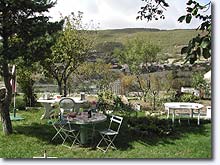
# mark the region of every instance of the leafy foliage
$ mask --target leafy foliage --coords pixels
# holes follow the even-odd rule
[[[181,51],[181,54],[187,54],[186,59],[187,62],[188,60],[191,64],[195,62],[198,58],[202,56],[206,59],[210,58],[211,56],[211,15],[205,15],[202,13],[201,12],[207,11],[211,5],[211,2],[208,3],[204,5],[202,5],[196,1],[190,0],[187,3],[187,14],[182,16],[178,19],[179,22],[183,22],[185,19],[185,21],[188,25],[191,21],[192,17],[194,17],[201,20],[201,25],[196,29],[200,31],[204,31],[204,33],[203,34],[199,34],[195,37],[190,40],[187,46],[183,47]]]
[[[145,69],[148,64],[159,60],[158,58],[158,54],[161,50],[159,46],[158,45],[146,42],[144,40],[137,38],[128,41],[124,48],[125,49],[120,50],[116,49],[115,52],[116,57],[117,57],[121,64],[127,64],[129,69],[129,73],[127,74],[135,75],[140,88],[144,94],[143,97],[145,98],[147,91],[148,93],[149,87],[149,82],[146,82],[144,78],[143,80],[141,77],[141,72],[144,67]]]
[[[115,50],[115,56],[117,57],[121,64],[127,64],[129,67],[130,73],[133,74],[140,74],[141,69],[141,64],[145,64],[149,62],[151,63],[157,61],[158,59],[158,54],[161,50],[159,46],[155,44],[149,42],[145,42],[144,40],[139,38],[135,38],[135,39],[128,40],[123,49],[120,50],[118,49]],[[144,65],[142,66],[143,68],[144,66]]]
[[[169,4],[164,0],[141,0],[145,2],[145,6],[141,7],[141,10],[137,13],[139,14],[141,14],[136,17],[136,19],[140,19],[142,20],[143,18],[148,20],[148,21],[161,19],[165,19],[165,17],[163,13],[164,10],[166,10],[166,7],[169,7]]]
[[[104,91],[100,91],[98,94],[98,99],[97,106],[98,110],[104,112],[102,113],[106,113],[106,111],[111,110],[112,110],[113,106],[113,96],[112,92],[106,90]]]
[[[140,136],[149,136],[156,135],[163,136],[167,136],[173,133],[173,131],[171,127],[170,128],[170,123],[168,120],[164,119],[160,119],[157,117],[148,116],[148,117],[131,118],[127,121],[130,128],[130,129],[134,131],[135,133],[136,134]]]
[[[192,86],[197,89],[206,87],[207,86],[207,82],[205,81],[202,73],[195,73],[193,76],[192,82]]]
[[[194,88],[199,90],[200,92],[200,97],[203,97],[208,96],[210,98],[211,96],[210,95],[211,87],[209,83],[205,81],[202,73],[195,73],[192,78],[192,85]]]
[[[60,32],[55,41],[55,43],[51,48],[51,54],[45,60],[41,61],[41,63],[47,73],[47,75],[52,77],[56,79],[57,82],[59,87],[59,91],[62,96],[63,93],[66,97],[67,91],[67,82],[71,74],[85,61],[89,54],[93,45],[93,42],[94,38],[88,30],[84,29],[83,25],[82,24],[82,13],[80,12],[79,11],[78,15],[74,15],[74,13],[70,16],[64,18],[65,20],[65,25],[63,31],[60,31]],[[63,90],[62,88],[63,85]]]
[[[46,34],[47,33],[49,34],[54,31],[55,27],[50,29],[49,27],[53,27],[54,24],[49,22],[49,18],[43,14],[44,12],[48,12],[49,8],[53,7],[55,4],[55,2],[48,0],[24,0],[20,1],[14,0],[0,0],[0,35],[2,44],[2,48],[0,50],[0,61],[1,75],[3,75],[4,79],[5,86],[7,90],[6,98],[3,105],[1,112],[3,127],[3,131],[7,134],[12,134],[12,127],[9,114],[9,108],[12,96],[12,89],[10,84],[10,80],[12,76],[9,70],[9,63],[18,58],[18,57],[22,57],[24,59],[31,59],[35,54],[30,53],[28,46],[33,40]]]
[[[99,60],[99,59],[95,62],[86,62],[81,65],[77,68],[76,75],[78,79],[79,79],[82,84],[84,80],[92,82],[94,84],[98,85],[99,89],[101,90],[108,89],[109,86],[111,82],[113,82],[118,76],[118,74],[112,71],[111,68],[112,68],[111,64],[106,64],[103,60]]]
[[[131,105],[124,102],[122,97],[114,94],[110,91],[105,90],[107,91],[102,91],[98,93],[98,99],[97,106],[98,110],[104,112],[102,113],[107,113],[109,110],[112,113],[116,114],[120,113],[121,115],[130,116],[133,114],[135,114],[137,117],[137,111],[134,111],[131,106]]]
[[[187,14],[182,16],[177,19],[180,23],[184,21],[184,19],[187,24],[191,23],[191,21],[193,17],[200,20],[201,23],[197,30],[205,32],[200,34],[190,40],[187,46],[183,47],[181,51],[181,54],[186,54],[186,62],[189,62],[188,61],[192,64],[198,59],[202,56],[206,59],[210,58],[211,56],[211,14],[209,15],[203,14],[208,11],[211,6],[211,2],[206,3],[208,4],[202,5],[196,1],[192,0],[188,0],[187,4],[186,2],[187,8],[186,7]],[[141,15],[136,17],[138,18],[136,19],[140,19],[144,18],[150,21],[154,18],[156,20],[158,20],[158,17],[164,19],[163,10],[167,10],[166,9],[169,5],[164,1],[166,0],[145,0],[146,4],[144,7],[141,7],[141,11],[137,12]],[[158,8],[160,7],[161,9]]]
[[[177,101],[186,102],[194,102],[199,99],[199,97],[194,95],[194,94],[185,93],[180,96],[180,100]]]
[[[8,44],[7,55],[4,56],[4,58],[9,59],[15,59],[19,56],[25,56],[32,57],[27,53],[26,53],[28,45],[34,40],[42,36],[46,33],[51,34],[55,31],[60,27],[58,22],[54,23],[49,22],[49,17],[43,15],[43,12],[47,12],[49,8],[53,7],[56,3],[52,1],[47,1],[43,0],[39,1],[28,0],[24,1],[7,0],[1,0],[0,5],[0,18],[1,16],[0,23],[0,36],[2,36],[3,45],[5,46],[6,42],[10,42],[6,44]],[[15,42],[14,38],[18,38]],[[22,47],[24,49],[18,49]],[[5,53],[7,52],[2,52]]]
[[[16,109],[21,110],[25,110],[26,106],[25,100],[20,96],[17,96],[16,99]],[[13,112],[14,105],[12,102],[10,105],[10,111]]]
[[[35,106],[37,96],[36,95],[34,92],[34,85],[35,81],[34,76],[38,69],[39,69],[36,64],[32,64],[31,66],[26,66],[24,63],[24,61],[19,61],[21,62],[17,62],[17,82],[18,82],[21,89],[22,93],[24,93],[23,97],[25,105],[30,107]]]

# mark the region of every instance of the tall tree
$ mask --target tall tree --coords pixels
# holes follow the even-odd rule
[[[35,76],[38,71],[39,71],[39,66],[35,64],[37,63],[32,63],[32,65],[26,66],[24,62],[25,61],[18,61],[20,62],[16,62],[17,70],[17,81],[21,90],[21,91],[24,95],[23,94],[23,99],[26,105],[27,106],[31,107],[35,106],[36,101],[37,97],[37,96],[34,92],[34,84],[36,80]]]
[[[142,78],[141,74],[142,72],[142,68],[147,66],[147,63],[150,63],[158,61],[158,54],[161,50],[159,47],[159,46],[147,42],[142,39],[138,38],[134,38],[136,39],[129,40],[123,49],[121,50],[116,49],[115,52],[115,54],[118,58],[121,64],[127,64],[129,68],[131,75],[135,75],[139,84],[140,88],[144,94],[144,100],[146,95],[147,94],[149,82],[147,84]]]
[[[54,45],[51,48],[51,53],[46,60],[41,61],[41,63],[45,70],[47,75],[52,77],[57,81],[59,89],[59,93],[62,95],[66,96],[67,94],[67,83],[70,76],[87,58],[89,54],[92,49],[94,38],[93,34],[96,34],[92,31],[90,31],[86,29],[82,23],[82,12],[80,12],[76,16],[73,12],[71,16],[70,16],[63,18],[65,19],[65,23],[63,31],[60,31],[60,32],[56,40]]]
[[[2,105],[0,110],[1,112],[1,119],[3,128],[3,132],[7,135],[13,132],[9,111],[9,106],[11,102],[12,94],[12,88],[10,82],[12,75],[10,71],[10,63],[14,60],[20,57],[24,59],[27,62],[31,62],[34,58],[37,52],[35,54],[31,54],[27,53],[27,49],[29,45],[34,39],[47,33],[51,33],[55,29],[48,30],[53,24],[48,22],[50,18],[44,16],[44,12],[48,12],[48,9],[54,6],[55,2],[48,0],[0,0],[0,39],[2,43],[2,48],[0,54],[0,62],[1,74],[3,77],[6,90],[5,98],[3,100]]]
[[[208,1],[208,3],[204,4],[197,2],[200,0],[189,0],[186,4],[186,15],[180,16],[178,20],[180,23],[184,21],[188,24],[190,24],[193,17],[200,20],[200,24],[197,29],[197,30],[202,31],[201,33],[194,37],[189,41],[188,45],[182,48],[181,50],[181,54],[186,54],[186,62],[190,61],[191,65],[193,63],[202,56],[206,59],[210,58],[211,56],[211,14],[208,14],[208,10],[210,9],[211,5],[211,1]],[[137,19],[147,19],[147,21],[162,19],[166,19],[163,12],[169,7],[169,4],[165,1],[167,0],[143,0],[145,1],[145,5],[141,7],[140,11],[138,13]]]

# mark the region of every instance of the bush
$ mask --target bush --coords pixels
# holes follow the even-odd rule
[[[134,111],[132,111],[130,104],[125,104],[122,99],[122,98],[116,95],[114,95],[110,92],[109,91],[105,91],[103,92],[99,92],[98,95],[98,99],[97,106],[98,110],[104,112],[102,113],[106,113],[108,111],[112,111],[116,113],[121,113],[125,115],[132,115],[130,114],[134,112],[137,113]]]
[[[180,101],[185,102],[194,102],[194,101],[199,99],[199,97],[192,94],[182,94],[180,97]]]
[[[150,116],[146,117],[134,118],[129,118],[127,124],[128,122],[128,127],[137,134],[145,136],[146,135],[168,135],[173,132],[171,132],[171,128],[168,120],[164,119],[160,119],[157,117]]]
[[[171,93],[170,95],[163,99],[163,102],[193,102],[200,99],[199,98],[199,97],[194,95],[190,93],[180,93],[176,92],[178,93]]]
[[[26,106],[24,101],[22,97],[16,97],[16,105],[15,103],[16,109],[21,110],[25,110]],[[13,99],[15,98],[12,98],[11,105],[10,106],[10,110],[13,111],[14,105],[14,100]]]

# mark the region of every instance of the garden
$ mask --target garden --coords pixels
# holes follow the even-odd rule
[[[45,151],[49,157],[82,159],[93,158],[151,158],[155,159],[170,158],[201,158],[212,159],[212,146],[211,142],[212,136],[211,132],[212,124],[210,119],[201,118],[201,124],[197,126],[197,122],[196,118],[190,120],[190,125],[188,122],[188,118],[181,118],[181,124],[178,123],[178,119],[175,119],[175,126],[167,117],[164,108],[156,111],[151,107],[143,105],[140,110],[133,110],[130,106],[125,104],[121,97],[115,97],[110,91],[106,92],[100,93],[99,98],[94,96],[87,96],[86,98],[90,104],[99,103],[98,110],[106,115],[108,119],[104,123],[96,124],[95,129],[94,140],[89,142],[86,146],[75,145],[74,147],[68,148],[62,145],[62,140],[59,136],[52,141],[52,138],[56,132],[49,119],[40,119],[44,111],[44,109],[39,103],[37,107],[30,108],[25,110],[23,106],[24,102],[21,95],[16,97],[17,103],[17,111],[16,115],[21,116],[24,120],[13,121],[14,134],[5,137],[1,131],[0,135],[0,139],[2,143],[0,150],[0,157],[5,158],[24,158],[43,157]],[[119,134],[114,142],[117,147],[117,150],[108,149],[108,152],[104,153],[97,149],[96,146],[101,137],[98,133],[99,130],[108,126],[109,118],[113,115],[118,115],[124,118]],[[204,105],[209,105],[211,101],[207,100],[202,100]],[[88,108],[88,105],[84,105],[84,109]],[[110,112],[107,110],[109,108],[114,111]],[[71,146],[71,141],[67,143]],[[109,99],[113,97],[113,101]]]
[[[212,159],[212,155],[211,80],[211,16],[202,15],[197,12],[210,7],[211,3],[201,6],[195,1],[188,0],[187,5],[187,15],[183,15],[178,19],[179,23],[191,23],[192,16],[200,19],[201,25],[197,30],[166,30],[133,28],[135,29],[98,30],[97,26],[92,23],[84,23],[82,11],[72,12],[68,16],[61,15],[59,21],[51,22],[50,17],[45,15],[57,2],[41,0],[37,1],[29,0],[25,1],[3,0],[0,4],[0,126],[0,134],[0,157],[5,159],[18,158],[57,158],[88,159],[93,158],[128,159],[157,159],[172,158]],[[162,10],[169,6],[162,0],[155,0],[156,6],[146,1],[146,6],[139,11],[137,19],[165,19]],[[151,15],[145,15],[149,9]],[[161,11],[158,7],[164,7]]]
[[[116,138],[115,143],[117,150],[110,150],[104,154],[104,153],[94,148],[98,141],[101,137],[96,133],[95,140],[91,146],[85,147],[75,147],[71,149],[61,145],[62,139],[57,138],[53,141],[50,141],[56,132],[50,123],[46,120],[40,120],[40,118],[43,113],[43,109],[34,109],[26,111],[18,111],[18,115],[22,116],[25,120],[17,121],[13,121],[14,133],[9,136],[4,136],[2,132],[0,134],[1,147],[0,148],[0,158],[24,158],[43,157],[44,151],[46,150],[48,156],[60,158],[73,158],[77,159],[86,158],[143,158],[151,158],[155,159],[168,158],[191,158],[198,159],[199,158],[212,159],[211,130],[211,122],[208,120],[202,120],[202,124],[198,126],[195,121],[191,121],[190,125],[185,121],[183,120],[181,125],[177,124],[173,127],[170,119],[153,117],[145,117],[144,112],[138,112],[138,116],[133,117],[125,117],[119,136]],[[103,124],[97,126],[97,130],[107,125],[107,121]]]

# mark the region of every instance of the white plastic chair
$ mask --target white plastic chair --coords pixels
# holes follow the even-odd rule
[[[101,139],[97,145],[96,148],[97,148],[103,151],[104,153],[108,151],[107,150],[111,147],[114,149],[117,149],[114,144],[115,143],[113,143],[116,137],[119,133],[120,128],[123,120],[123,117],[116,116],[112,116],[110,119],[110,123],[108,128],[100,131],[99,132],[102,138]],[[104,149],[99,146],[103,143],[101,142],[106,142],[104,143],[108,146]],[[117,125],[117,127],[114,126]]]

